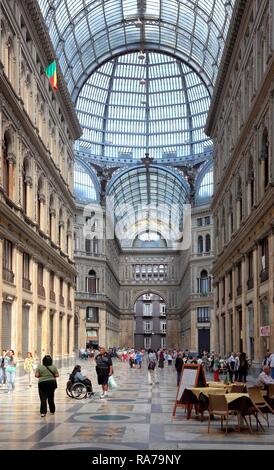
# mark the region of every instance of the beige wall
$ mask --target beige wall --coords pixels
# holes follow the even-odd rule
[[[40,360],[43,355],[53,352],[55,361],[66,362],[74,357],[74,280],[76,273],[73,263],[72,238],[74,203],[72,195],[73,173],[73,140],[80,136],[80,128],[71,104],[61,75],[58,95],[50,88],[46,74],[41,73],[51,60],[48,56],[50,48],[44,23],[38,24],[39,19],[34,20],[26,2],[15,2],[12,10],[12,3],[4,0],[1,4],[0,90],[0,216],[1,220],[0,237],[0,334],[4,323],[7,327],[6,316],[2,311],[2,302],[8,302],[11,306],[12,326],[6,330],[10,344],[5,346],[13,348],[17,357],[20,373],[22,362],[22,344],[28,337],[28,349]],[[12,252],[9,267],[10,273],[2,269],[4,239],[12,244]],[[29,277],[24,279],[23,262],[23,254],[29,255]],[[43,290],[39,289],[37,276],[39,263],[43,264]],[[9,185],[5,188],[3,175],[4,161],[7,154]],[[50,287],[50,271],[54,272],[54,285],[52,293]],[[25,315],[28,310],[28,333],[25,332]],[[44,32],[45,41],[38,41],[37,37]],[[24,190],[27,196],[27,204],[24,208]],[[63,292],[61,297],[60,280],[63,280]],[[62,331],[58,321],[62,314]],[[0,343],[4,341],[3,332],[0,336]],[[50,217],[52,217],[52,229],[50,233]],[[68,286],[70,286],[70,296],[68,296]],[[27,41],[27,34],[32,39]],[[3,150],[7,142],[7,150]]]
[[[274,330],[273,289],[273,234],[274,198],[273,111],[274,107],[273,88],[274,55],[273,46],[274,29],[273,24],[273,3],[265,0],[260,2],[254,1],[246,3],[245,10],[239,14],[235,22],[237,34],[231,37],[226,59],[219,73],[219,77],[226,76],[224,81],[217,79],[217,86],[207,122],[207,131],[214,141],[215,183],[215,194],[212,205],[215,225],[216,257],[213,270],[215,281],[215,305],[216,323],[215,334],[216,348],[226,355],[232,350],[245,350],[259,368],[267,347],[273,349]],[[261,244],[264,239],[268,240],[268,273],[263,273]],[[260,337],[260,327],[267,321],[270,327],[270,336],[266,339]],[[253,279],[249,278],[248,261],[249,254],[253,253]],[[269,182],[265,183],[265,164],[268,165]],[[229,272],[232,272],[233,283],[229,293]],[[263,318],[262,311],[264,304],[269,313]],[[254,195],[254,205],[250,204],[252,191]],[[241,264],[242,273],[238,275],[238,264]],[[237,278],[241,276],[241,288]],[[223,293],[223,279],[226,287]],[[268,151],[268,161],[264,158]]]

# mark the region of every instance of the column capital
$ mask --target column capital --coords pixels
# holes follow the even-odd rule
[[[16,164],[16,156],[13,152],[9,152],[7,158],[8,162],[11,163]]]
[[[52,208],[49,209],[49,214],[54,216],[55,218],[56,216],[56,209]]]
[[[46,201],[46,196],[42,193],[40,193],[38,197],[40,202],[42,202],[44,205]]]
[[[33,183],[33,180],[31,176],[26,176],[25,179],[25,184],[28,186],[32,187]]]
[[[25,250],[25,248],[24,244],[20,243],[22,242],[17,241],[13,243],[15,244],[13,245],[17,248],[16,249],[22,252],[26,251]]]

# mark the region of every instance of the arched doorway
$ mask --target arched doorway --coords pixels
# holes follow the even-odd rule
[[[153,348],[151,349],[166,348],[166,305],[164,299],[158,295],[150,292],[140,295],[137,299],[134,305],[134,322],[135,326],[134,331],[134,347],[137,349],[146,349]]]

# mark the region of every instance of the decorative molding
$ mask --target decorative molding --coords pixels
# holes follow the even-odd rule
[[[234,10],[229,29],[222,57],[221,64],[220,63],[217,79],[214,88],[214,93],[212,98],[207,120],[205,127],[206,134],[210,136],[212,132],[213,126],[218,115],[218,108],[221,97],[224,90],[224,84],[227,78],[228,71],[236,43],[239,31],[244,14],[244,12],[248,4],[248,0],[237,0]]]
[[[26,13],[31,19],[36,30],[37,35],[39,39],[39,43],[42,47],[49,64],[51,62],[56,58],[56,54],[53,48],[49,34],[37,1],[35,0],[26,0],[21,4],[26,8]],[[62,110],[66,116],[67,124],[69,127],[74,140],[77,140],[82,134],[82,130],[72,101],[61,69],[57,62],[58,78],[58,90],[57,95],[62,104]]]

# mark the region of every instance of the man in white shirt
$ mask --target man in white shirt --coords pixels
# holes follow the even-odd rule
[[[260,386],[264,387],[268,385],[269,384],[274,384],[274,380],[270,375],[270,367],[268,366],[264,366],[263,369],[263,371],[259,374],[258,379],[257,385]]]
[[[269,358],[270,373],[273,380],[274,378],[274,353],[272,353]]]

